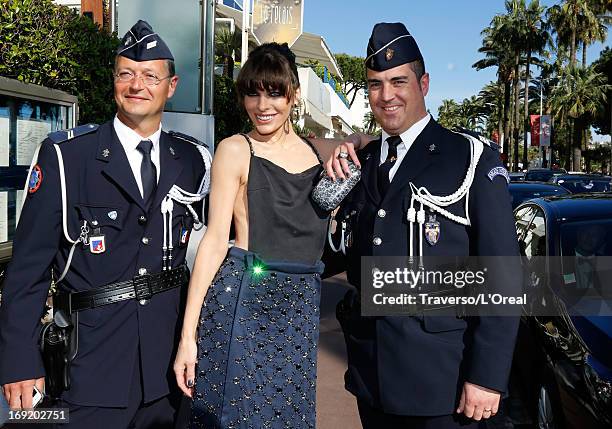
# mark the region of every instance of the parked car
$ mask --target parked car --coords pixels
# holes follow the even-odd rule
[[[521,181],[523,182],[511,182],[508,187],[511,198],[511,204],[513,209],[523,202],[535,198],[559,195],[564,195],[569,194],[569,191],[558,185],[550,183]]]
[[[525,181],[536,181],[547,182],[556,175],[565,174],[568,172],[563,169],[536,168],[528,170],[525,176]]]
[[[510,183],[511,182],[515,182],[524,181],[525,179],[525,173],[523,172],[509,172]]]
[[[612,194],[581,194],[530,200],[516,208],[514,214],[527,283],[532,291],[521,320],[511,378],[514,382],[510,397],[520,397],[537,428],[612,428],[612,319],[611,312],[575,312],[576,301],[569,298],[568,290],[585,286],[608,291],[603,296],[610,296],[612,285],[612,271],[605,258],[594,260],[593,256],[612,256]],[[590,260],[589,282],[579,281],[583,277],[579,271],[580,263]],[[611,308],[612,303],[600,294],[596,297],[601,308]],[[547,308],[539,315],[530,315],[534,305]],[[586,300],[593,300],[588,293]],[[548,257],[539,260],[536,256]],[[564,288],[556,287],[562,283]]]
[[[599,175],[594,175],[581,173],[577,174],[571,174],[557,175],[551,178],[549,182],[557,184],[563,187],[572,193],[582,193],[605,192],[609,192],[611,189],[611,185],[612,177]]]

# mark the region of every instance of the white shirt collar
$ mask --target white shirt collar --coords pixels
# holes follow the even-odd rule
[[[136,150],[139,143],[143,140],[150,140],[153,144],[152,152],[158,151],[160,138],[162,127],[161,122],[158,129],[158,130],[148,137],[143,137],[126,125],[116,116],[114,117],[113,125],[118,137],[126,152]]]
[[[432,116],[427,112],[426,116],[421,119],[414,124],[407,130],[400,134],[401,139],[406,151],[407,151],[429,122]],[[382,142],[383,144],[381,150],[381,162],[385,162],[388,149],[388,144],[386,141],[390,135],[383,130],[382,133]],[[382,157],[383,153],[383,147],[384,149],[384,158]]]

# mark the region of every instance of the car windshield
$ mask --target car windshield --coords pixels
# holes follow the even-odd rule
[[[597,179],[593,180],[586,178],[582,179],[559,179],[558,184],[569,190],[570,192],[574,193],[597,192],[610,192],[610,180],[605,180]]]
[[[612,291],[612,220],[606,219],[595,219],[586,221],[564,223],[560,227],[560,237],[562,272],[560,280],[562,284],[564,301],[572,306],[575,311],[585,315],[610,314],[610,295]]]
[[[530,171],[526,173],[525,180],[528,181],[539,181],[546,182],[550,180],[553,176],[555,174],[551,171]]]

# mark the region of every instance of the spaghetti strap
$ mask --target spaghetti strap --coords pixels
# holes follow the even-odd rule
[[[313,144],[309,139],[300,136],[301,139],[305,141],[312,150],[316,156],[318,160],[321,165],[323,164],[323,160],[321,158],[319,153]]]
[[[251,155],[254,156],[256,156],[255,155],[251,140],[250,139],[247,134],[241,133],[239,134],[241,135],[245,138],[249,145]]]

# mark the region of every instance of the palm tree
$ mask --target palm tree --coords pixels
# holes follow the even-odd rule
[[[450,99],[444,99],[441,105],[438,110],[438,122],[443,126],[450,129],[454,128],[458,126],[459,120],[459,106],[454,100]]]
[[[464,128],[480,132],[484,132],[484,126],[486,117],[482,102],[478,97],[474,96],[464,99],[460,104],[453,100],[447,99],[443,100],[442,104],[439,108],[438,113],[438,122],[446,128]]]
[[[481,133],[485,130],[483,125],[486,117],[484,113],[484,109],[481,100],[477,97],[472,95],[472,97],[464,99],[459,106],[459,117],[460,121],[459,125],[460,127],[476,131]]]
[[[508,154],[510,145],[509,132],[509,116],[511,101],[510,94],[514,71],[512,54],[507,48],[507,44],[505,40],[505,32],[509,26],[504,25],[505,18],[499,14],[493,18],[489,26],[482,31],[483,41],[482,47],[478,51],[485,54],[485,58],[478,61],[471,66],[479,70],[491,67],[497,67],[497,80],[498,86],[503,88],[503,102],[502,111],[500,112],[501,122],[499,133],[499,140],[503,153]]]
[[[494,82],[492,81],[484,86],[478,95],[479,100],[482,107],[482,111],[486,118],[486,132],[488,136],[492,136],[496,129],[498,137],[502,135],[503,131],[503,111],[504,87],[498,82]]]
[[[365,133],[371,135],[376,135],[380,133],[380,128],[373,113],[374,112],[368,111],[364,116],[364,120],[363,122]]]
[[[603,2],[596,0],[589,0],[587,3],[589,10],[593,13],[588,13],[579,17],[578,30],[577,38],[582,44],[582,66],[586,68],[587,62],[587,47],[596,41],[605,42],[607,37],[607,25],[612,25],[612,16],[606,13],[605,6]]]
[[[572,131],[570,140],[572,151],[571,169],[577,171],[581,170],[581,138],[582,132],[596,113],[603,108],[606,101],[606,93],[612,86],[607,84],[606,77],[601,73],[597,72],[593,66],[584,68],[571,66],[562,72],[559,82],[554,88],[551,95],[551,104],[554,113],[562,116],[567,115],[572,121]]]
[[[557,35],[557,45],[569,46],[569,55],[570,67],[576,66],[576,59],[577,45],[580,39],[580,36],[590,32],[598,25],[598,19],[593,8],[594,5],[593,0],[565,0],[561,5],[555,5],[548,9],[547,17]],[[587,29],[581,33],[581,30],[586,27]]]
[[[215,33],[215,55],[219,57],[223,63],[223,75],[233,78],[235,56],[240,57],[242,44],[240,32],[231,32],[228,28],[224,28]]]
[[[506,14],[502,16],[502,29],[501,33],[504,37],[507,48],[512,52],[514,70],[513,79],[514,101],[514,119],[512,132],[513,140],[513,170],[518,171],[518,165],[520,122],[520,68],[522,55],[527,49],[527,34],[529,30],[525,22],[526,6],[524,0],[505,0]]]
[[[551,37],[547,30],[547,24],[543,19],[544,7],[540,5],[539,0],[532,0],[523,12],[526,28],[525,38],[526,58],[525,73],[524,96],[524,117],[523,164],[525,169],[527,165],[527,135],[529,128],[529,95],[530,73],[530,65],[532,62],[532,53],[542,54]]]

